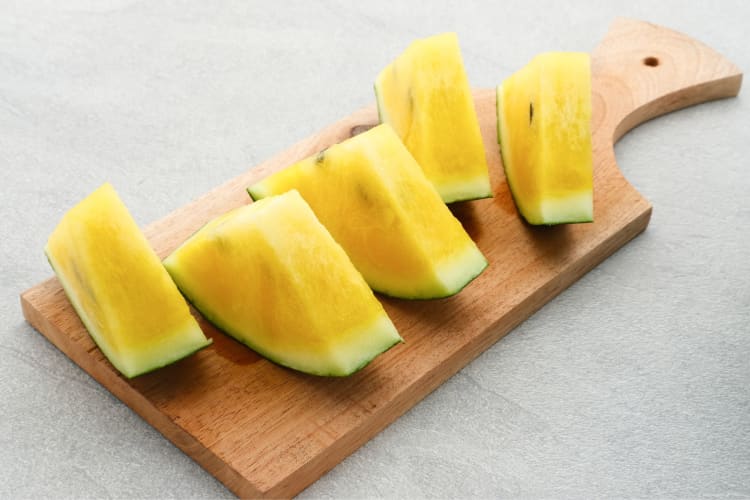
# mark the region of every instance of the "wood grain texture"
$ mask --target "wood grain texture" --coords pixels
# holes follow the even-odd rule
[[[639,21],[617,20],[592,56],[595,183],[595,223],[541,228],[525,225],[518,215],[505,182],[496,141],[495,90],[476,90],[475,100],[487,153],[494,198],[456,204],[451,207],[488,259],[490,267],[456,297],[431,301],[410,301],[382,298],[384,305],[405,340],[358,373],[345,379],[328,379],[300,374],[274,365],[224,335],[198,317],[207,335],[215,339],[211,347],[171,366],[133,380],[122,379],[91,341],[54,277],[21,294],[22,311],[29,322],[74,361],[240,497],[284,497],[296,494],[347,456],[566,287],[647,227],[652,207],[621,175],[614,158],[613,143],[631,128],[648,119],[696,103],[738,94],[742,77],[738,69],[711,49],[681,34]],[[244,188],[268,174],[346,138],[378,121],[374,106],[355,113],[215,189],[146,228],[145,233],[161,257],[168,254],[204,223],[232,208],[251,202]]]

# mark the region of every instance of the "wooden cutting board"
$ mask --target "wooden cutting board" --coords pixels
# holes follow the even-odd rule
[[[120,377],[92,342],[54,277],[21,294],[22,311],[29,322],[69,357],[240,497],[293,496],[325,473],[570,284],[647,227],[652,206],[623,178],[615,162],[613,143],[629,129],[655,116],[700,102],[738,94],[743,76],[738,68],[711,49],[683,35],[648,23],[618,19],[592,55],[595,195],[595,223],[539,228],[524,225],[517,213],[506,184],[497,145],[494,89],[475,91],[475,100],[488,157],[494,198],[451,206],[490,263],[489,268],[456,297],[430,301],[381,300],[406,342],[385,353],[360,372],[344,380],[309,376],[276,366],[200,321],[214,345],[176,364],[130,381]],[[146,228],[147,235],[159,255],[165,256],[208,220],[250,200],[244,187],[275,171],[377,123],[374,106],[351,115],[215,189]]]

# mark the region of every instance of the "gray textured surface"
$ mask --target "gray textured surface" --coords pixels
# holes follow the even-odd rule
[[[447,30],[459,32],[469,77],[475,86],[491,87],[538,52],[551,49],[591,50],[616,14],[646,19],[687,33],[719,50],[745,70],[750,68],[747,27],[750,11],[745,1],[603,3],[508,1],[461,6],[451,3],[266,2],[113,2],[0,1],[0,168],[3,172],[0,307],[0,497],[227,497],[231,493],[87,376],[23,321],[17,294],[52,274],[42,254],[43,243],[65,210],[105,180],[112,181],[141,225],[147,223],[374,99],[370,85],[376,73],[413,38]],[[750,172],[750,107],[746,91],[739,98],[696,107],[648,123],[625,137],[617,148],[619,164],[630,181],[655,205],[650,229],[574,285],[305,492],[302,497],[750,497]]]

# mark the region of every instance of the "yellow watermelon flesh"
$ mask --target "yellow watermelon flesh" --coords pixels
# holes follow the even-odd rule
[[[504,81],[497,89],[498,139],[507,180],[520,214],[531,224],[555,224],[593,221],[593,169],[591,131],[591,80],[589,54],[557,52],[538,55],[525,67]]]
[[[381,72],[375,82],[376,98],[381,121],[392,126],[446,203],[492,196],[484,147],[470,86],[464,68],[456,33],[446,33],[413,42],[401,55]]]
[[[381,305],[342,249],[315,217],[312,211],[296,190],[236,209],[210,222],[163,261],[165,266],[185,295],[206,318],[227,333],[265,357],[281,365],[314,375],[345,376],[357,371],[378,355],[402,340]]]
[[[390,126],[383,124],[327,149],[268,177],[247,189],[254,200],[297,189],[332,235],[348,254],[355,266],[374,290],[395,297],[428,299],[448,296],[456,293],[482,272],[488,263],[460,223],[452,214]]]
[[[176,361],[210,344],[190,312],[189,307],[111,185],[104,184],[64,215],[61,221],[49,238],[45,252],[69,299],[94,341],[114,367],[127,377],[133,377]]]

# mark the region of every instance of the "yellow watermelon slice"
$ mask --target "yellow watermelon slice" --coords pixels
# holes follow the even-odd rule
[[[392,126],[446,203],[492,196],[484,147],[470,86],[464,68],[456,33],[446,33],[413,42],[401,55],[381,72],[375,81],[375,93],[381,121]]]
[[[200,312],[219,328],[265,357],[281,365],[314,375],[345,376],[355,372],[402,339],[381,305],[342,249],[315,217],[312,211],[296,190],[236,209],[211,221],[163,261],[165,266],[183,292]]]
[[[448,296],[456,293],[484,270],[487,262],[458,220],[453,216],[415,161],[389,125],[380,125],[272,175],[247,189],[254,200],[297,189],[332,235],[348,254],[355,266],[374,290],[394,297],[428,299]]]
[[[51,235],[45,248],[45,252],[69,299],[94,341],[114,367],[127,377],[134,377],[174,362],[210,344],[190,312],[189,307],[111,185],[104,184],[68,212]]]
[[[525,67],[504,81],[497,89],[498,139],[507,180],[519,211],[530,224],[555,224],[593,221],[593,171],[591,125],[591,80],[589,54],[557,52],[538,55]]]

